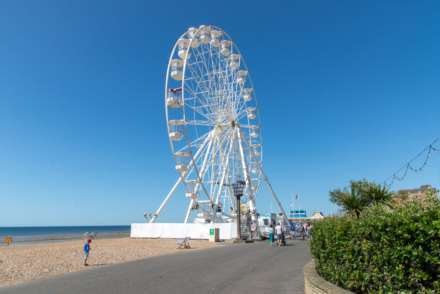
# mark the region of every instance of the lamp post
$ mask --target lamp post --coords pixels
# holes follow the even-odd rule
[[[237,222],[236,220],[237,226],[237,239],[235,240],[240,241],[241,239],[241,220],[240,199],[243,195],[243,191],[246,184],[246,182],[241,180],[239,180],[232,184],[233,191],[236,199],[236,212]]]

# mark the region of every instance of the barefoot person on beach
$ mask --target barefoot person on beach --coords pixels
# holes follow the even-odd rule
[[[84,266],[88,266],[88,263],[87,262],[91,248],[90,245],[92,241],[91,239],[87,239],[87,242],[84,244],[83,249],[85,258],[84,261]]]

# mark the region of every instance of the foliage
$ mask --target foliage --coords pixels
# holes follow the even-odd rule
[[[430,198],[427,203],[409,202],[401,206],[392,208],[384,205],[376,205],[366,209],[360,218],[344,217],[330,218],[314,223],[311,245],[311,251],[316,260],[316,267],[319,274],[324,278],[333,283],[357,293],[440,293],[440,204],[437,198]]]
[[[377,204],[386,203],[392,198],[393,194],[384,186],[364,180],[358,181],[351,181],[349,187],[342,189],[337,189],[330,191],[330,200],[345,210],[346,212],[359,218],[360,214],[366,207]]]

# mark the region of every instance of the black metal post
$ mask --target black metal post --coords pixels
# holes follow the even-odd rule
[[[237,240],[241,240],[241,207],[240,197],[242,196],[236,195],[236,203],[237,207],[236,211],[237,219]]]
[[[241,202],[240,199],[243,195],[243,191],[246,184],[246,182],[241,180],[239,180],[232,184],[233,191],[236,198],[236,206],[237,226],[237,241],[241,241],[241,210],[240,206]]]

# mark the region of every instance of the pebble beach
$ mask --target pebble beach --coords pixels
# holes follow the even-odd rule
[[[30,243],[7,246],[0,246],[0,287],[9,286],[33,280],[62,274],[72,272],[94,269],[104,266],[142,259],[160,255],[186,252],[189,250],[181,249],[176,249],[176,241],[171,239],[142,239],[120,238],[111,238],[107,239],[94,239],[91,246],[92,250],[88,262],[90,266],[86,267],[83,264],[83,251],[82,253],[83,240],[71,240],[59,242],[43,243]],[[216,246],[216,244],[203,240],[191,240],[191,250],[197,250]]]

